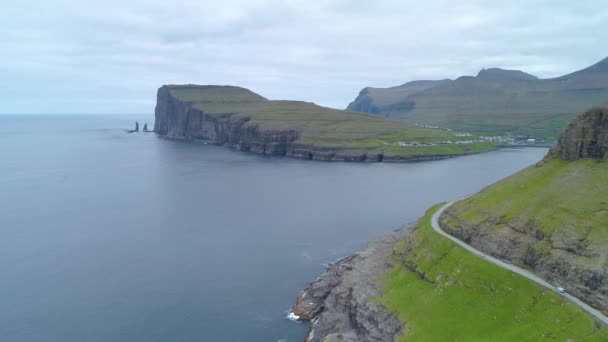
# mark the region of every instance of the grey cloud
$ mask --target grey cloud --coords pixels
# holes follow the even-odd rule
[[[269,98],[306,100],[343,109],[364,86],[392,86],[414,79],[435,79],[475,74],[483,67],[500,67],[521,69],[541,77],[553,77],[584,67],[606,57],[601,48],[608,37],[604,27],[608,22],[608,12],[600,1],[549,1],[537,0],[504,2],[477,0],[454,1],[440,0],[414,1],[382,0],[372,1],[324,0],[315,1],[289,0],[246,1],[242,0],[206,1],[195,0],[171,1],[136,0],[44,1],[23,0],[16,3],[6,4],[0,14],[0,70],[3,76],[0,98],[0,112],[152,112],[154,105],[156,87],[168,83],[234,84],[248,87]]]

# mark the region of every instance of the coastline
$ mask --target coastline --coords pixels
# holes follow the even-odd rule
[[[326,270],[314,281],[309,284],[299,295],[289,315],[299,321],[311,322],[310,331],[306,338],[306,342],[337,341],[396,341],[403,332],[403,324],[380,303],[373,299],[381,294],[381,283],[379,279],[390,267],[387,259],[397,243],[410,234],[417,225],[409,224],[394,231],[372,239],[364,249],[351,255],[346,256],[326,266]]]
[[[496,151],[502,148],[516,148],[520,146],[497,146],[490,149],[479,151],[467,152],[456,154],[426,154],[405,156],[380,154],[370,154],[371,158],[367,153],[361,154],[353,154],[343,153],[349,149],[340,149],[328,147],[318,147],[310,145],[300,144],[294,144],[284,153],[279,154],[275,153],[269,153],[264,149],[252,149],[243,145],[217,142],[209,139],[198,139],[194,138],[164,135],[158,132],[155,132],[159,138],[167,140],[189,142],[207,145],[221,146],[238,151],[272,157],[279,157],[326,162],[335,162],[386,163],[401,163],[420,162],[447,159]]]
[[[301,126],[289,124],[289,120],[281,125],[274,124],[273,128],[261,125],[249,114],[234,112],[232,108],[227,108],[225,112],[207,111],[193,105],[192,101],[179,98],[171,92],[172,86],[164,86],[158,89],[155,115],[154,132],[163,138],[186,141],[192,141],[229,147],[237,150],[271,156],[279,156],[306,160],[364,162],[410,162],[436,160],[491,151],[499,148],[494,144],[473,144],[467,147],[451,145],[410,147],[396,147],[392,145],[359,145],[348,139],[341,138],[338,142],[326,141],[322,144],[317,144],[315,140],[311,140],[315,135],[310,136],[311,130]],[[249,96],[259,96],[252,93],[245,93]],[[364,114],[352,113],[353,117]],[[338,115],[332,112],[324,115]],[[207,87],[197,87],[197,91]],[[385,132],[394,128],[384,128]],[[225,96],[236,96],[234,93]],[[309,110],[317,110],[315,106]],[[339,111],[342,116],[347,115]],[[263,99],[262,103],[269,100]]]

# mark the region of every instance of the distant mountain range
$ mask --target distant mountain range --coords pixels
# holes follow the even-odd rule
[[[364,88],[353,102],[349,104],[347,110],[365,112],[416,123],[470,131],[476,133],[501,134],[506,133],[530,135],[534,137],[553,140],[579,112],[591,106],[608,103],[608,58],[589,67],[560,77],[545,79],[517,70],[508,70],[497,68],[482,69],[476,76],[464,76],[454,79],[412,81],[399,86],[387,88]]]

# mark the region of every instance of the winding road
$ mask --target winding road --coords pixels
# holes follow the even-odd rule
[[[475,255],[476,255],[494,264],[523,276],[537,283],[558,293],[595,317],[605,324],[608,324],[608,317],[601,312],[568,293],[557,291],[557,288],[534,274],[526,270],[486,254],[472,247],[466,243],[447,233],[442,230],[439,224],[439,217],[446,209],[456,202],[468,198],[468,196],[448,203],[444,205],[434,213],[431,219],[431,225],[435,231],[459,245]]]

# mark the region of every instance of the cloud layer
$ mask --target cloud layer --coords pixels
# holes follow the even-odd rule
[[[0,17],[0,113],[151,113],[154,107],[156,90],[160,85],[172,83],[229,84],[247,87],[270,99],[294,99],[308,101],[343,109],[364,86],[393,86],[415,79],[453,78],[465,74],[475,75],[483,67],[498,67],[520,69],[542,77],[558,76],[593,64],[608,55],[604,47],[608,37],[608,8],[600,1],[555,1],[536,0],[504,2],[477,0],[462,1],[428,0],[423,1],[271,0],[248,1],[240,0],[209,1],[205,0],[163,1],[140,0],[68,1],[21,1],[4,5]]]

